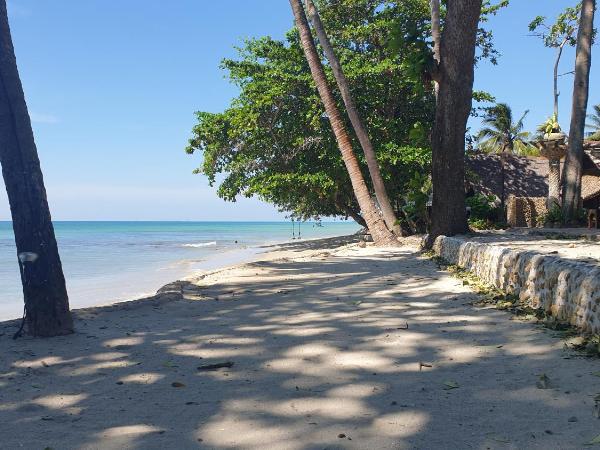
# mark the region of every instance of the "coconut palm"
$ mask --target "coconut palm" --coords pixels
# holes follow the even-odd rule
[[[28,332],[35,336],[46,337],[73,333],[73,326],[63,272],[45,190],[42,173],[32,130],[31,123],[17,67],[8,20],[6,1],[0,0],[0,161],[12,216],[12,222],[19,264],[25,304],[25,313],[22,325],[27,325]],[[15,336],[22,334],[20,329]]]
[[[585,125],[592,133],[589,139],[596,140],[600,140],[600,104],[598,104],[593,106],[594,113],[588,115],[588,118],[591,122]]]
[[[383,245],[394,245],[398,243],[392,231],[388,229],[375,204],[367,187],[352,145],[350,136],[346,128],[340,111],[336,103],[332,92],[327,80],[321,59],[318,53],[307,19],[302,0],[289,0],[295,19],[296,25],[300,35],[300,41],[315,84],[323,104],[341,153],[358,203],[366,223],[375,243]]]
[[[529,111],[526,111],[517,122],[513,122],[513,116],[511,108],[506,103],[499,103],[487,109],[483,121],[484,126],[477,135],[477,139],[480,149],[489,153],[511,153],[521,155],[531,155],[536,153],[537,149],[527,141],[530,136],[529,132],[523,131],[524,125],[524,120]]]
[[[374,148],[350,91],[350,87],[338,58],[329,39],[322,23],[318,12],[312,0],[306,0],[306,6],[309,18],[313,24],[316,34],[326,56],[329,61],[338,86],[351,123],[365,155],[365,157],[375,193],[378,202],[385,222],[388,228],[399,234],[401,233],[397,218],[387,193],[377,160]]]

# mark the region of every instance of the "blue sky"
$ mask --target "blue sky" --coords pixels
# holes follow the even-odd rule
[[[19,67],[32,119],[53,217],[58,220],[270,220],[284,217],[272,207],[253,200],[226,203],[218,199],[203,177],[191,174],[199,159],[183,151],[195,121],[193,112],[197,110],[218,111],[226,107],[236,91],[227,81],[218,66],[223,57],[234,55],[233,46],[241,43],[244,38],[265,35],[281,37],[293,22],[286,0],[223,0],[216,2],[201,0],[109,0],[9,0],[9,14]],[[539,40],[528,36],[527,23],[538,13],[554,16],[574,1],[554,0],[512,0],[512,5],[492,21],[497,47],[504,54],[495,68],[484,62],[476,71],[476,88],[486,90],[513,107],[516,114],[529,109],[528,127],[533,128],[551,114],[553,51],[544,48]],[[568,129],[572,76],[561,78],[561,123]],[[0,220],[10,219],[5,190],[1,184],[0,201]],[[561,73],[573,70],[574,51],[565,52]],[[600,103],[600,86],[592,81],[590,103]],[[592,69],[593,81],[599,70]]]

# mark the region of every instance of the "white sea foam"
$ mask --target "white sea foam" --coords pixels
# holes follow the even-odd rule
[[[197,248],[205,247],[209,246],[213,246],[217,245],[217,242],[215,241],[211,241],[213,242],[197,243],[182,244],[182,247]]]

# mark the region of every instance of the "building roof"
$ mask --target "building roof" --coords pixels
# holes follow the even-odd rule
[[[582,175],[582,189],[581,196],[583,200],[588,200],[596,197],[600,195],[600,177],[591,175]]]
[[[544,197],[548,195],[548,187],[547,180],[549,168],[548,160],[543,157],[528,157],[509,154],[500,155],[498,154],[474,153],[469,155],[466,162],[467,178],[467,185],[476,191],[488,195],[495,195],[501,198],[502,190],[502,169],[501,158],[504,158],[504,194],[506,199],[509,195],[521,197]],[[584,146],[585,157],[583,167],[584,174],[582,178],[582,198],[586,200],[600,195],[600,142],[587,141]]]

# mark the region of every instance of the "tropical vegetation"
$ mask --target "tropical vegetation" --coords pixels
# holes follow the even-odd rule
[[[530,133],[524,130],[524,120],[530,111],[525,111],[517,121],[514,121],[512,109],[505,103],[499,103],[491,107],[486,108],[482,121],[483,127],[477,135],[477,140],[479,145],[479,149],[488,153],[508,153],[520,155],[528,155],[537,154],[537,150],[529,141],[530,137]]]
[[[257,196],[302,219],[330,216],[350,217],[366,225],[360,206],[357,201],[334,134],[305,59],[298,32],[295,28],[281,41],[267,37],[248,40],[238,51],[238,58],[224,60],[222,66],[228,73],[229,79],[240,88],[240,93],[228,109],[220,113],[200,112],[187,152],[202,152],[203,161],[197,172],[205,174],[212,184],[218,184],[218,196],[233,202],[238,196]],[[320,17],[341,62],[353,96],[369,134],[389,197],[402,223],[408,226],[403,213],[404,195],[414,172],[429,172],[430,156],[428,137],[433,122],[434,96],[421,76],[413,74],[413,51],[398,51],[390,44],[389,29],[391,22],[407,41],[414,32],[425,33],[429,11],[424,1],[400,2],[359,0],[350,2],[321,2]],[[369,175],[363,153],[356,152],[363,175]],[[328,65],[325,69],[329,87],[336,84]],[[356,138],[351,136],[353,148],[361,148]],[[371,178],[364,176],[368,186],[372,190]],[[336,102],[342,103],[338,93],[334,91]],[[345,128],[352,128],[344,116]]]
[[[593,113],[587,116],[589,121],[585,126],[590,130],[591,134],[589,138],[592,140],[600,140],[600,104],[598,104],[593,106]]]

